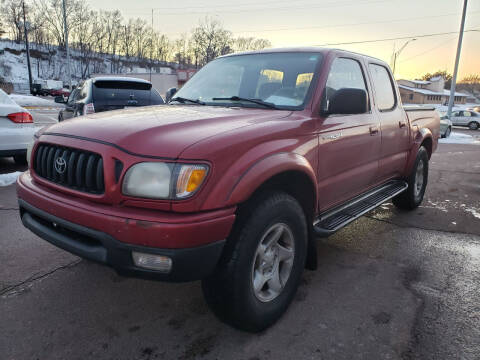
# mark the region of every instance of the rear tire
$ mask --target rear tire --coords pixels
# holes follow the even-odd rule
[[[408,189],[395,197],[392,200],[395,206],[401,209],[408,210],[412,210],[418,207],[422,202],[425,192],[428,180],[428,153],[425,147],[421,146],[418,151],[416,159],[411,173],[406,180],[408,184]]]
[[[27,161],[26,154],[21,154],[17,155],[14,155],[14,160],[17,165],[26,165],[27,163]]]
[[[208,304],[219,319],[226,323],[244,331],[257,332],[269,327],[279,319],[289,306],[297,290],[305,264],[307,248],[307,227],[305,215],[299,203],[291,196],[282,192],[275,192],[258,199],[249,210],[240,215],[225,248],[219,264],[214,274],[202,282],[203,293]]]
[[[468,124],[469,129],[473,130],[477,130],[479,128],[479,124],[476,122],[473,121]]]

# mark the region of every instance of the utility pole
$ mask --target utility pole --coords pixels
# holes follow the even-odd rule
[[[455,93],[457,76],[459,64],[463,36],[465,20],[467,7],[467,0],[464,0],[464,4],[459,35],[455,63],[450,92],[447,114],[449,118],[451,115],[454,102]]]
[[[22,2],[23,12],[23,17],[24,21],[23,22],[24,28],[25,42],[26,46],[27,62],[28,71],[29,79],[29,92],[32,93],[32,86],[33,86],[31,69],[30,58],[29,48],[28,35],[28,26],[29,26],[26,21],[25,5],[25,1]]]
[[[70,92],[72,92],[72,84],[71,75],[70,62],[70,58],[68,40],[68,30],[67,26],[66,7],[66,0],[63,0],[63,10],[64,30],[65,42],[67,61],[67,74]]]

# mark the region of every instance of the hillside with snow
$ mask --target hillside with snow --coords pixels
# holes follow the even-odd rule
[[[82,79],[88,78],[91,74],[130,73],[144,73],[150,71],[150,64],[147,60],[130,57],[113,56],[109,54],[89,53],[84,54],[76,50],[70,50],[70,59],[72,79],[73,84]],[[18,44],[9,40],[0,39],[0,83],[11,83],[15,92],[22,93],[28,92],[28,75],[26,49],[23,43]],[[45,79],[61,80],[67,84],[66,51],[56,46],[47,46],[30,43],[30,60],[33,79]],[[170,74],[174,72],[178,65],[174,63],[158,62],[153,65],[153,71],[157,73]]]

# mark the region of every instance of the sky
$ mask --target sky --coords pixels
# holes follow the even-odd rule
[[[391,63],[393,50],[401,48],[409,39],[416,38],[407,45],[398,57],[395,75],[397,79],[406,78],[416,78],[426,73],[441,70],[453,71],[460,24],[463,0],[281,0],[240,0],[232,1],[210,0],[185,0],[178,2],[159,0],[86,0],[93,9],[119,10],[125,18],[143,18],[150,23],[153,9],[153,27],[173,39],[184,33],[188,33],[206,16],[217,19],[236,36],[251,36],[270,40],[274,47],[326,45],[367,54]],[[464,34],[459,70],[459,80],[470,73],[480,74],[480,0],[469,0],[465,26],[465,30],[477,29]],[[403,39],[352,44],[342,44],[347,43],[387,39],[404,38]],[[424,37],[423,35],[450,32],[458,33]]]

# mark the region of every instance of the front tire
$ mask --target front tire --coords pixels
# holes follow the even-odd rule
[[[307,227],[305,215],[299,203],[291,196],[282,192],[275,192],[261,198],[247,211],[242,212],[237,220],[237,224],[228,240],[218,268],[212,276],[202,281],[202,287],[206,301],[216,315],[223,321],[241,330],[252,332],[258,332],[270,326],[277,321],[289,306],[297,290],[305,264],[307,248]]]
[[[408,184],[407,190],[393,198],[394,205],[401,209],[408,210],[412,210],[418,207],[423,200],[428,180],[428,152],[422,145],[419,149],[412,171],[406,180]]]

